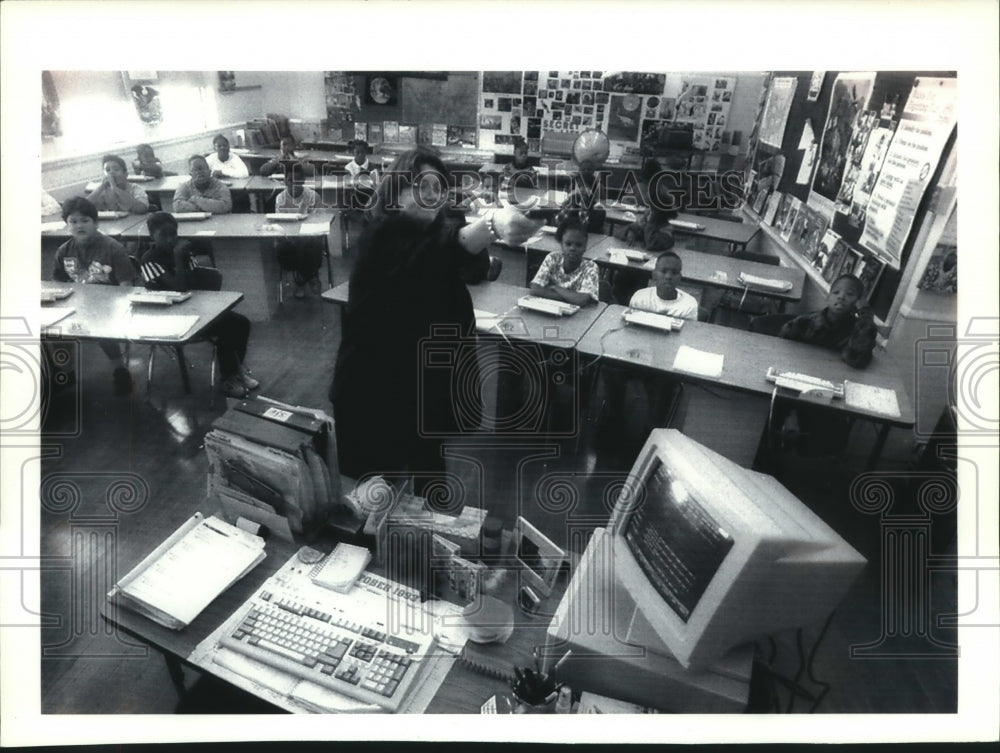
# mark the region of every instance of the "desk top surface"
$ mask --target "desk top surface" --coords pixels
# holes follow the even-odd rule
[[[751,293],[789,301],[798,301],[802,297],[805,281],[805,273],[802,269],[768,264],[715,254],[706,253],[676,245],[672,250],[682,258],[682,279],[695,283],[742,291],[746,286],[738,281],[741,273],[792,283],[791,288],[785,291],[770,290],[765,288],[750,288]],[[600,265],[615,268],[625,268],[650,274],[659,252],[646,252],[649,261],[620,263],[610,259],[609,252],[614,249],[626,249],[626,244],[613,238],[610,243],[589,245],[584,257],[592,259]]]
[[[315,190],[342,190],[353,187],[353,179],[348,174],[338,174],[334,175],[321,175],[309,177],[302,184]],[[255,175],[246,180],[243,189],[251,193],[267,193],[273,191],[278,192],[285,188],[283,174],[276,174],[272,176]]]
[[[75,312],[46,330],[47,336],[62,336],[86,339],[136,340],[177,345],[187,342],[195,337],[224,312],[242,300],[244,294],[234,291],[192,291],[191,299],[172,305],[132,304],[127,297],[134,292],[144,292],[144,288],[90,284],[43,281],[41,288],[42,292],[53,289],[72,289],[73,293],[68,297],[51,303],[42,303],[42,309],[71,308]],[[153,317],[197,316],[197,322],[181,336],[168,338],[144,336],[134,326],[134,315]]]
[[[765,378],[769,366],[839,382],[846,380],[895,390],[900,412],[898,419],[859,409],[848,409],[842,400],[834,400],[832,406],[904,426],[911,426],[915,420],[913,408],[903,380],[887,358],[877,356],[869,367],[863,370],[853,369],[841,361],[839,353],[816,346],[785,339],[697,321],[686,321],[680,331],[666,333],[638,326],[624,326],[622,315],[626,308],[618,305],[609,305],[576,346],[583,353],[661,371],[683,375],[685,379],[724,386],[747,392],[770,395],[775,386]],[[722,375],[716,377],[699,376],[675,369],[674,361],[681,345],[724,356]]]
[[[529,310],[521,310],[517,304],[518,299],[531,293],[528,289],[499,282],[468,286],[474,309],[485,314],[493,315],[497,319],[496,326],[481,329],[480,332],[501,335],[507,338],[533,342],[560,347],[573,347],[598,319],[606,304],[600,303],[584,307],[571,316],[554,316]],[[349,283],[345,282],[323,292],[321,296],[325,302],[346,305],[348,299]]]
[[[183,184],[190,180],[190,176],[186,174],[180,174],[154,178],[150,180],[136,181],[133,176],[129,176],[129,181],[136,183],[148,193],[153,192],[174,192]],[[228,185],[231,191],[245,190],[248,178],[235,178],[227,177],[219,180]],[[98,186],[98,181],[90,181],[84,189],[89,193]]]
[[[101,233],[111,237],[116,238],[139,225],[145,226],[147,215],[137,215],[129,214],[124,217],[113,219],[99,219],[97,225]],[[70,239],[71,235],[68,227],[62,219],[60,214],[42,216],[41,220],[42,226],[41,237],[48,238]],[[51,224],[51,228],[45,226]],[[54,225],[61,222],[59,226]]]
[[[238,213],[234,214],[215,214],[203,220],[182,221],[178,223],[178,236],[183,237],[199,237],[270,238],[305,235],[310,236],[325,235],[329,230],[329,224],[338,214],[330,210],[319,209],[314,211],[301,220],[289,221],[271,221],[263,214]],[[126,238],[149,238],[149,232],[145,222],[131,228],[128,233],[124,234]],[[303,225],[311,225],[315,227],[307,227],[303,233]]]
[[[190,657],[195,648],[234,612],[299,549],[298,545],[271,538],[265,545],[266,557],[261,563],[210,603],[189,626],[178,632],[164,627],[133,611],[120,607],[115,599],[105,600],[100,608],[102,616],[120,628],[167,653],[184,660]],[[472,671],[455,659],[442,685],[427,709],[427,713],[479,713],[480,706],[493,694],[510,690],[504,681]],[[544,644],[549,619],[523,615],[515,604],[516,634],[504,644],[493,644],[482,648],[489,653],[495,652],[499,661],[513,661],[515,655],[521,656],[524,647],[533,643]],[[148,553],[137,545],[126,549],[120,563],[120,573],[126,573]],[[542,614],[552,614],[559,596],[554,594],[542,604]],[[166,534],[160,533],[146,537],[155,540],[143,542],[147,550],[155,547]],[[325,552],[333,548],[333,541],[310,545]],[[514,584],[509,572],[504,580]]]

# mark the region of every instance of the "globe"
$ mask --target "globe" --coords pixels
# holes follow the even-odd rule
[[[589,129],[581,132],[574,142],[572,149],[572,155],[575,161],[579,164],[586,162],[597,165],[601,164],[608,158],[610,147],[608,136],[602,131],[595,129]]]

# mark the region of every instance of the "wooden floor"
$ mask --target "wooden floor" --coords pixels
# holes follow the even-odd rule
[[[104,594],[121,573],[118,563],[144,554],[195,510],[205,509],[206,456],[201,442],[212,421],[225,410],[226,401],[219,393],[210,407],[207,345],[190,349],[194,394],[184,395],[173,362],[160,356],[153,393],[145,397],[145,347],[133,347],[131,369],[137,385],[133,398],[112,397],[111,367],[96,345],[78,348],[77,383],[54,394],[47,416],[43,441],[59,451],[43,461],[41,475],[41,556],[56,565],[42,570],[42,610],[48,624],[41,629],[41,710],[50,714],[173,713],[178,701],[160,656],[109,630],[97,614]],[[814,655],[813,676],[830,687],[818,710],[827,713],[879,712],[954,713],[957,703],[957,660],[946,646],[955,640],[954,630],[937,626],[937,617],[956,611],[956,579],[948,571],[929,574],[916,602],[905,605],[920,618],[905,640],[884,643],[880,657],[852,655],[852,648],[881,642],[896,602],[884,594],[883,537],[888,528],[878,516],[861,514],[849,501],[849,487],[860,472],[867,439],[859,435],[856,451],[837,463],[797,461],[786,465],[782,481],[869,559],[869,565],[835,615]],[[524,509],[554,539],[567,541],[567,532],[602,526],[609,514],[604,492],[627,474],[635,454],[629,440],[598,442],[589,421],[578,439],[503,443],[488,435],[469,436],[457,444],[449,467],[464,481],[464,503],[483,505],[509,523]],[[269,321],[254,323],[248,360],[266,395],[292,403],[329,409],[327,395],[339,340],[339,313],[314,297],[304,300],[287,299]],[[680,415],[680,422],[715,421],[722,432],[747,425],[758,409],[738,399],[715,401],[717,415]],[[792,677],[799,667],[798,650],[790,636],[784,636],[774,645],[762,642],[759,653],[783,675]],[[913,451],[908,434],[894,431],[885,452],[886,468],[904,471]],[[788,696],[779,682],[760,686],[753,707],[761,711],[788,710]],[[523,257],[512,251],[505,257],[504,282],[524,284]],[[563,481],[565,492],[558,503],[536,504],[545,483]],[[945,552],[952,544],[946,529],[934,529],[933,553]],[[346,262],[335,259],[335,283],[346,279]],[[819,629],[806,630],[804,652],[808,655]],[[802,674],[802,684],[815,694],[824,687]],[[811,703],[800,699],[791,710],[806,712]],[[752,423],[747,431],[752,439],[761,424]]]

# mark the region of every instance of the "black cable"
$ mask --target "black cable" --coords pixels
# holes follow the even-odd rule
[[[813,663],[819,647],[832,621],[835,612],[831,611],[810,651],[806,666],[807,676],[811,682],[823,688],[810,708],[809,714],[814,712],[828,692],[831,686],[830,683],[818,680],[813,673]]]

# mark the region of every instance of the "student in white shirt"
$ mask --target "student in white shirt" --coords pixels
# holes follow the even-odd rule
[[[321,294],[322,288],[319,273],[323,257],[323,244],[320,239],[305,237],[287,237],[276,241],[276,250],[280,267],[294,272],[295,286],[294,297],[300,299],[305,297],[307,288],[316,295]],[[304,185],[305,169],[301,163],[293,163],[285,174],[285,189],[277,196],[275,206],[276,212],[291,212],[307,214],[322,203],[320,196],[311,188]]]
[[[345,168],[354,180],[359,174],[372,172],[373,168],[367,157],[369,145],[363,140],[356,140],[350,143],[353,149],[354,159],[346,164]]]
[[[236,155],[230,153],[230,144],[227,138],[221,134],[214,136],[213,147],[216,153],[205,157],[214,178],[249,178],[249,171],[245,163]]]
[[[632,308],[685,319],[698,319],[698,303],[694,297],[676,287],[682,278],[682,261],[676,253],[667,250],[658,257],[651,276],[652,286],[635,291],[628,305]]]

